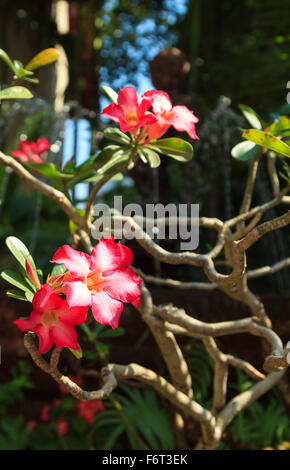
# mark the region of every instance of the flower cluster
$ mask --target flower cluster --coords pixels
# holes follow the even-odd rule
[[[40,416],[40,420],[45,423],[48,423],[52,421],[51,415],[55,415],[55,411],[57,411],[58,418],[53,421],[56,428],[56,431],[59,436],[63,436],[67,434],[69,430],[69,425],[67,420],[63,413],[62,406],[64,402],[60,399],[55,399],[52,404],[45,404],[42,408]],[[101,400],[92,400],[90,401],[76,401],[72,402],[72,407],[74,410],[75,414],[81,418],[89,425],[93,422],[97,414],[107,411],[106,410]],[[37,425],[37,421],[29,421],[27,425],[29,432],[33,432]],[[69,376],[71,380],[80,385],[82,384],[82,379],[80,375],[75,376]],[[67,391],[63,386],[59,385],[59,389],[62,395],[66,395]]]
[[[92,313],[96,321],[104,325],[110,325],[114,330],[118,327],[120,316],[123,310],[123,303],[133,303],[136,307],[139,305],[141,292],[139,286],[142,281],[135,275],[133,269],[129,267],[133,260],[132,250],[120,243],[115,243],[113,238],[104,238],[94,247],[90,256],[83,252],[78,251],[65,244],[57,250],[52,259],[53,263],[63,264],[68,272],[54,277],[48,276],[47,283],[43,285],[38,284],[38,279],[30,264],[26,262],[26,267],[29,278],[39,287],[32,300],[33,310],[28,318],[15,320],[14,324],[22,331],[33,331],[39,336],[39,355],[47,352],[54,344],[58,347],[68,347],[72,349],[79,349],[76,332],[74,326],[86,322],[88,307],[92,307]]]
[[[172,126],[178,131],[183,132],[187,132],[192,139],[198,139],[195,128],[195,124],[200,120],[185,105],[173,106],[167,93],[161,90],[150,90],[143,94],[139,102],[137,93],[134,87],[128,86],[120,90],[118,97],[117,103],[112,103],[105,108],[101,114],[106,117],[118,123],[122,132],[130,131],[132,135],[136,137],[141,135],[139,129],[142,128],[142,136],[140,142],[144,144],[159,138]]]
[[[39,139],[35,142],[32,142],[24,140],[20,140],[18,146],[19,144],[19,150],[11,151],[11,155],[17,158],[20,162],[27,163],[39,163],[44,164],[44,160],[39,156],[50,148],[50,142],[46,139]]]

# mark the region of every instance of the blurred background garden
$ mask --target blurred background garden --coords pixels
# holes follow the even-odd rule
[[[20,139],[35,140],[46,137],[51,144],[47,159],[61,169],[72,159],[79,165],[105,146],[103,131],[108,121],[98,113],[110,102],[99,86],[107,85],[116,90],[127,85],[135,86],[139,95],[152,88],[167,91],[174,105],[185,105],[198,116],[197,133],[200,140],[193,142],[194,158],[185,164],[165,158],[155,170],[139,164],[121,180],[111,181],[102,188],[97,200],[112,205],[114,194],[122,195],[124,203],[177,203],[200,204],[200,214],[225,220],[238,214],[248,171],[248,163],[231,157],[231,148],[241,141],[241,129],[249,127],[239,105],[250,106],[269,124],[281,115],[290,116],[290,106],[286,98],[290,88],[290,0],[96,0],[72,1],[60,0],[16,1],[0,0],[0,48],[25,64],[40,50],[53,47],[60,52],[59,60],[36,71],[40,84],[26,84],[35,97],[31,100],[7,100],[0,103],[0,148],[8,155],[17,148]],[[0,377],[0,449],[175,449],[177,445],[171,421],[172,408],[151,389],[136,383],[133,388],[122,384],[107,402],[77,402],[32,363],[23,345],[23,336],[11,321],[30,312],[30,304],[6,297],[7,283],[0,278],[0,336],[1,354]],[[10,169],[0,165],[0,270],[14,267],[14,261],[5,244],[6,236],[15,235],[26,244],[40,268],[47,272],[56,246],[75,243],[74,227],[54,202],[26,186]],[[80,361],[66,350],[63,371],[92,390],[100,377],[98,371],[109,361],[126,364],[132,360],[166,375],[166,369],[148,329],[131,306],[126,305],[119,329],[114,331],[101,325],[90,328],[82,326],[83,357]],[[290,377],[287,371],[289,386],[277,387],[237,416],[225,434],[219,449],[290,449]],[[229,313],[237,318],[247,314],[245,306],[214,290],[208,292],[176,291],[155,285],[151,293],[158,304],[170,300],[203,321],[224,321]],[[249,280],[250,286],[260,296],[271,315],[274,329],[285,343],[290,339],[290,267],[271,276]],[[204,405],[211,406],[213,361],[198,341],[183,339],[181,343],[192,377],[195,400]],[[289,243],[290,234],[288,229],[272,232],[248,253],[248,265],[250,269],[275,263],[290,256]],[[134,264],[147,273],[191,281],[204,280],[201,270],[188,266],[171,266],[156,262],[132,240],[129,245],[134,253]],[[219,339],[224,351],[240,355],[255,364],[259,364],[260,345],[255,338],[243,335]],[[253,200],[253,205],[260,205],[272,198],[266,160],[260,164]],[[230,375],[230,394],[246,390],[253,382],[239,369]],[[76,206],[82,211],[89,191],[88,182],[78,184],[71,195]],[[0,82],[3,89],[11,82],[12,74],[4,62],[0,62]],[[204,251],[216,241],[201,229],[199,251]],[[173,252],[176,248],[175,241],[166,239],[161,245]],[[274,207],[267,214],[268,219],[279,216],[282,209]],[[226,274],[228,268],[221,257],[217,261]],[[171,129],[167,135],[175,136]]]

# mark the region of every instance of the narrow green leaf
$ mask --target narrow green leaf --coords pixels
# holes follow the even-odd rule
[[[110,140],[123,144],[130,144],[131,140],[129,137],[118,129],[116,128],[106,128],[104,131],[104,136],[109,140]]]
[[[179,138],[166,138],[159,140],[151,141],[146,147],[171,157],[181,162],[186,162],[192,159],[193,155],[193,148],[191,144]]]
[[[113,102],[117,104],[118,100],[118,93],[117,93],[110,87],[105,85],[101,85],[100,87],[105,93]]]
[[[236,145],[232,148],[231,153],[232,157],[238,160],[243,161],[247,161],[254,157],[258,152],[261,148],[259,146],[252,142],[246,141],[242,141]]]
[[[257,114],[251,107],[244,105],[239,105],[239,106],[244,116],[247,120],[255,129],[262,130],[263,126],[262,127],[261,121],[258,115]]]
[[[19,300],[28,301],[28,299],[26,297],[25,293],[15,289],[12,289],[6,292],[6,293],[8,297],[17,299]]]
[[[91,183],[100,181],[103,177],[104,176],[100,174],[96,174],[92,176],[88,178],[87,177],[84,181],[83,179],[82,182],[87,183]],[[122,173],[117,173],[117,174],[112,176],[110,180],[113,181],[119,181],[123,179],[123,177]]]
[[[249,129],[244,131],[242,135],[244,138],[261,146],[271,150],[285,156],[290,157],[290,148],[287,144],[276,137],[263,131],[253,129]]]
[[[36,267],[34,261],[27,248],[18,238],[11,236],[6,238],[5,242],[8,248],[23,268],[25,269],[25,263],[26,259],[28,260],[34,270],[36,271]]]
[[[25,295],[28,301],[31,302],[32,302],[34,295],[31,291],[25,291]]]
[[[57,49],[53,48],[49,48],[40,52],[33,57],[29,63],[25,66],[25,70],[30,71],[32,71],[36,69],[46,65],[54,62],[59,58],[60,54],[60,53]]]
[[[21,86],[12,86],[14,87],[9,87],[0,91],[0,100],[5,99],[28,99],[33,97],[32,93],[26,88]]]
[[[139,151],[145,158],[146,160],[149,164],[151,168],[154,168],[159,167],[161,162],[160,159],[159,155],[153,150],[149,148],[144,147],[139,150]]]
[[[6,281],[24,291],[30,291],[30,288],[23,277],[19,273],[12,270],[5,270],[1,272],[0,276]]]
[[[16,70],[14,65],[12,61],[6,52],[2,49],[0,49],[0,57],[10,68],[15,74],[16,72]]]

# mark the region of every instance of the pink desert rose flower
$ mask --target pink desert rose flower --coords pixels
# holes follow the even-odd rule
[[[19,150],[11,151],[11,155],[15,157],[20,161],[24,163],[30,162],[33,163],[44,163],[43,159],[40,156],[41,154],[50,148],[50,142],[46,139],[39,139],[35,142],[31,142],[24,140],[20,140],[18,146],[19,144]]]
[[[65,292],[67,301],[70,307],[87,306],[92,306],[92,312],[95,320],[104,325],[108,324],[115,330],[118,326],[119,321],[123,308],[123,302],[132,303],[138,307],[141,293],[139,286],[142,281],[137,277],[132,268],[129,267],[133,260],[133,255],[131,250],[127,247],[119,243],[114,243],[114,238],[104,238],[94,247],[90,256],[82,252],[76,250],[67,245],[60,247],[53,257],[52,262],[63,264],[75,278],[75,280],[65,282]]]
[[[195,128],[195,124],[200,120],[185,106],[180,105],[178,106],[173,106],[167,93],[161,90],[149,90],[142,95],[142,98],[148,98],[152,103],[152,108],[157,120],[157,122],[147,127],[146,129],[148,137],[147,136],[146,142],[160,138],[168,129],[171,125],[178,131],[183,132],[187,132],[192,139],[198,139]]]
[[[95,417],[97,413],[104,412],[105,410],[102,401],[98,400],[94,400],[90,401],[78,401],[77,404],[77,411],[79,416],[81,417],[89,424],[93,422]]]
[[[122,132],[126,132],[130,130],[137,129],[149,124],[156,122],[156,119],[153,114],[147,112],[151,105],[151,100],[144,96],[139,103],[137,93],[134,87],[128,86],[120,90],[118,97],[118,104],[112,103],[105,108],[101,114],[118,123]]]
[[[35,294],[32,301],[33,306],[33,310],[30,316],[26,319],[19,319],[12,322],[22,331],[33,331],[39,336],[39,355],[47,352],[54,344],[58,347],[68,347],[74,349],[78,349],[76,329],[72,325],[78,325],[86,322],[87,312],[87,307],[82,306],[74,307],[70,307],[66,301],[55,294],[52,288],[48,285],[43,285]]]

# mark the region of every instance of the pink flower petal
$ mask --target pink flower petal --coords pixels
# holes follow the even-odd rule
[[[118,105],[122,106],[123,108],[128,109],[133,111],[137,110],[138,106],[138,96],[135,88],[131,86],[127,86],[120,90],[118,97]]]
[[[132,250],[125,245],[124,245],[120,243],[118,244],[119,246],[121,251],[121,255],[122,259],[121,262],[118,267],[118,270],[122,270],[128,268],[133,262],[133,254]]]
[[[170,113],[170,118],[168,119],[171,123],[175,129],[182,132],[183,131],[187,132],[192,139],[199,139],[196,133],[195,124],[200,120],[185,106],[175,106]]]
[[[149,97],[153,99],[152,106],[154,113],[159,114],[161,114],[165,112],[169,112],[172,108],[172,104],[170,99],[167,93],[161,90],[150,90],[145,93],[144,94],[143,96]]]
[[[127,266],[132,263],[133,259],[133,255],[130,249],[126,247],[124,247],[119,243],[115,243],[113,238],[105,238],[100,240],[98,244],[92,249],[90,268],[91,271],[96,270],[105,275],[112,272],[121,266]]]
[[[44,152],[50,148],[50,143],[47,139],[43,138],[42,139],[38,139],[36,142],[38,153],[40,154]]]
[[[23,162],[27,162],[28,161],[28,157],[27,157],[26,153],[20,150],[16,150],[11,152],[11,155],[19,159],[19,161]]]
[[[61,321],[67,324],[72,325],[79,325],[85,322],[86,321],[88,308],[87,306],[83,307],[71,307],[70,309],[68,304],[65,305],[67,306],[62,309],[62,310],[58,312],[58,316]]]
[[[122,107],[114,103],[112,103],[106,107],[101,114],[106,117],[112,120],[112,121],[120,123],[121,121],[124,122],[124,113]]]
[[[74,281],[76,282],[68,282],[66,285],[66,294],[67,302],[70,307],[85,307],[91,305],[91,293],[87,287],[83,282],[79,281]]]
[[[105,283],[103,288],[103,292],[105,292],[111,297],[117,300],[124,302],[130,302],[135,301],[137,297],[141,295],[139,285],[141,281],[137,277],[134,272],[131,268],[127,268],[126,270],[122,271],[116,271],[108,277],[105,277]]]
[[[44,312],[50,310],[57,310],[61,307],[63,303],[63,299],[62,299],[54,293],[54,291],[50,285],[44,284],[35,294],[32,301],[33,306],[36,311],[40,312]]]
[[[29,157],[29,161],[30,161],[34,163],[39,163],[43,164],[44,162],[39,156],[38,154],[33,154]]]
[[[74,327],[65,323],[61,321],[59,321],[56,326],[50,328],[50,336],[53,342],[55,343],[56,347],[68,347],[74,349],[78,349],[77,336],[77,334]]]
[[[92,312],[94,317],[96,321],[104,325],[108,324],[114,329],[118,328],[119,321],[123,308],[123,304],[117,300],[113,299],[108,295],[102,291],[98,293],[95,293],[92,297]]]
[[[52,258],[52,262],[58,263],[60,264],[64,264],[67,269],[74,275],[78,277],[84,277],[88,274],[89,270],[90,260],[90,256],[82,252],[76,250],[72,248],[68,245],[64,245],[58,249]]]

